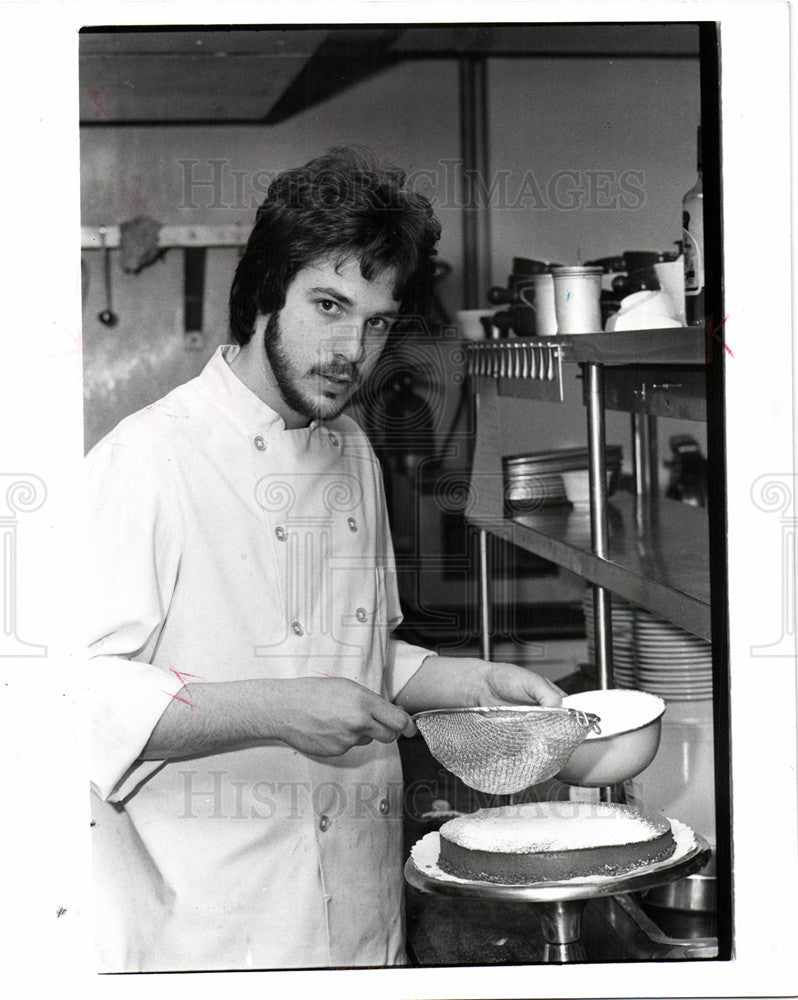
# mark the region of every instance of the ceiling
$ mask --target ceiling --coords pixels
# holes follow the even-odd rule
[[[80,120],[82,125],[237,123],[276,124],[353,84],[400,61],[412,59],[448,59],[475,56],[498,58],[638,58],[696,58],[698,54],[697,24],[636,24],[392,25],[376,27],[343,26],[275,28],[84,29],[80,35]]]

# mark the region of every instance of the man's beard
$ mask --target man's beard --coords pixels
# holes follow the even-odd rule
[[[264,349],[280,394],[287,405],[294,411],[309,419],[333,419],[339,415],[349,402],[355,391],[347,392],[329,398],[327,406],[320,402],[304,395],[298,385],[299,378],[293,373],[290,358],[282,348],[282,333],[279,322],[279,311],[273,311],[269,316],[264,333]],[[354,365],[333,362],[325,366],[315,366],[310,370],[310,374],[326,374],[334,377],[351,379],[353,385],[357,385],[358,375]]]

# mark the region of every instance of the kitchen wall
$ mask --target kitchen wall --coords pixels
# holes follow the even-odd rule
[[[618,254],[626,250],[672,250],[681,236],[681,200],[696,178],[696,128],[700,119],[698,58],[491,60],[489,71],[491,163],[497,188],[506,192],[505,204],[492,212],[491,257],[494,280],[505,285],[515,255],[569,264]],[[584,444],[585,422],[576,370],[568,370],[568,405],[555,409],[548,403],[504,402],[508,453]],[[660,457],[669,457],[668,437],[676,433],[691,433],[706,451],[705,425],[663,419],[660,423]],[[624,445],[625,466],[630,467],[631,451],[628,415],[608,413],[607,441]]]
[[[634,249],[669,249],[680,236],[680,201],[695,177],[695,130],[699,115],[698,60],[682,58],[586,58],[492,59],[488,62],[490,173],[483,192],[491,207],[490,270],[494,284],[505,284],[515,255],[574,262]],[[271,174],[306,160],[333,144],[363,144],[406,167],[417,189],[433,198],[443,225],[440,253],[454,270],[440,285],[440,295],[450,312],[462,305],[462,206],[456,168],[459,146],[456,66],[452,61],[425,60],[392,67],[277,126],[92,127],[82,129],[82,222],[87,225],[113,224],[145,214],[162,223],[213,224],[241,223],[245,233]],[[125,275],[112,252],[114,308],[121,320],[114,330],[101,326],[96,317],[105,306],[100,252],[84,251],[86,414],[85,428],[87,449],[123,417],[198,372],[217,344],[226,341],[226,295],[238,255],[234,249],[209,250],[205,302],[205,349],[187,352],[183,344],[182,254],[174,249],[136,276]],[[529,446],[529,427],[534,426],[534,447],[583,443],[584,417],[577,385],[568,385],[568,404],[555,410],[547,404],[508,404],[507,426],[516,431],[507,448],[520,452]],[[669,434],[691,432],[705,448],[704,426],[662,421],[660,454],[666,459]],[[628,465],[628,418],[609,414],[608,438],[623,444]],[[456,407],[456,393],[449,393],[439,421],[442,434]]]
[[[304,162],[333,145],[363,144],[414,174],[417,189],[432,196],[440,161],[454,161],[458,154],[457,69],[452,62],[427,61],[386,70],[278,126],[91,127],[81,129],[82,224],[86,225],[116,224],[145,214],[161,223],[218,225],[241,222],[245,239],[271,175]],[[124,275],[119,266],[118,253],[112,252],[114,311],[120,316],[117,328],[105,328],[96,318],[104,306],[101,252],[85,250],[83,258],[88,286],[84,293],[84,365],[86,389],[85,447],[89,448],[123,416],[160,397],[167,389],[197,374],[218,343],[227,342],[226,298],[238,255],[235,249],[209,250],[205,302],[205,350],[187,352],[183,344],[182,251],[172,250],[138,275]],[[438,207],[443,229],[439,255],[454,266],[453,273],[440,288],[449,309],[458,309],[461,298],[461,208],[452,204]]]

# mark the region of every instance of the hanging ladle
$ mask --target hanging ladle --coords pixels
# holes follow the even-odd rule
[[[106,240],[106,231],[105,227],[100,227],[99,232],[102,243],[104,255],[104,274],[106,303],[106,307],[98,316],[99,321],[105,326],[112,327],[116,325],[118,321],[118,316],[113,312],[112,307],[111,278],[111,252]]]

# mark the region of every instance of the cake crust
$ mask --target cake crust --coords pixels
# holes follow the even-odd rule
[[[618,876],[667,859],[673,854],[676,846],[669,821],[660,816],[649,816],[628,805],[552,802],[486,809],[448,822],[441,827],[439,866],[443,871],[461,878],[507,884],[524,884],[596,876]]]

